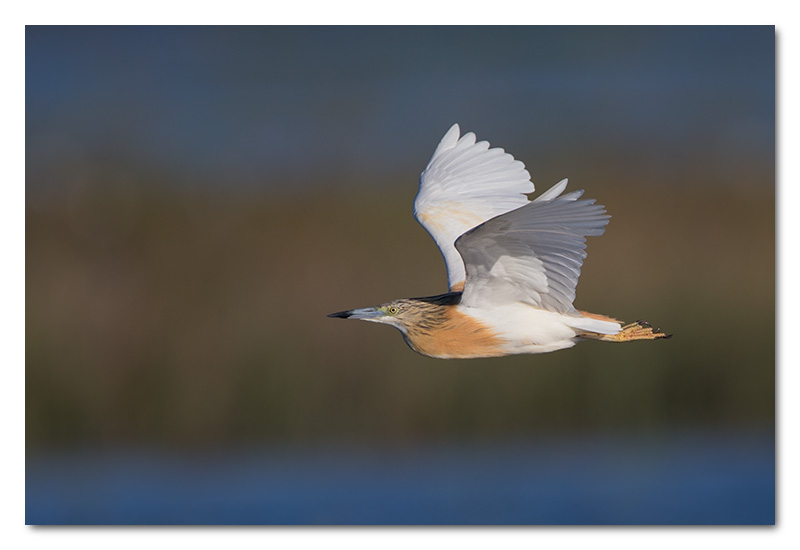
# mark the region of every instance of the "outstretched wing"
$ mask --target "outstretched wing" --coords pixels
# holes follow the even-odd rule
[[[434,239],[446,262],[450,290],[461,290],[466,276],[464,264],[455,247],[455,242],[458,237],[489,219],[517,208],[530,202],[524,194],[535,191],[530,176],[522,163],[500,148],[491,148],[487,141],[476,142],[475,134],[470,132],[461,137],[458,124],[454,124],[441,140],[421,176],[419,190],[414,203],[414,216]]]
[[[569,315],[580,315],[574,307],[575,289],[586,253],[585,237],[601,235],[610,219],[603,206],[595,205],[593,200],[578,200],[584,191],[577,191],[562,195],[568,180],[563,180],[532,202],[512,211],[498,216],[467,232],[456,241],[455,246],[460,253],[466,266],[466,282],[461,303],[467,306],[479,307],[512,302],[524,302],[543,309]]]

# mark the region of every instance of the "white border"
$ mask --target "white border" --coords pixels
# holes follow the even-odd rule
[[[798,306],[796,250],[799,218],[791,209],[800,202],[796,155],[797,99],[800,95],[797,84],[797,27],[791,2],[765,1],[743,5],[681,0],[653,5],[639,1],[565,2],[561,8],[550,2],[392,2],[381,8],[379,2],[302,2],[286,6],[266,1],[254,15],[252,2],[234,1],[215,3],[148,1],[125,4],[92,1],[11,3],[4,8],[1,38],[5,74],[2,100],[4,183],[2,250],[7,259],[2,274],[2,340],[5,359],[3,366],[9,378],[4,385],[3,420],[7,443],[3,457],[2,525],[4,546],[11,548],[45,548],[74,544],[84,548],[135,548],[155,544],[191,544],[192,549],[213,548],[232,543],[238,548],[262,547],[268,543],[293,548],[410,548],[432,546],[459,548],[544,548],[613,546],[614,550],[707,547],[737,549],[794,547],[798,540],[798,436],[798,358],[790,318]],[[267,528],[117,528],[79,529],[32,528],[24,526],[24,426],[21,421],[24,410],[24,28],[24,24],[96,24],[621,24],[777,24],[778,96],[778,284],[778,368],[779,445],[778,528],[427,528],[423,529]]]

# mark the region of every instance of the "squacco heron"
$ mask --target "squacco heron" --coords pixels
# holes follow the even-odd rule
[[[575,309],[575,291],[586,249],[585,237],[602,235],[610,217],[594,200],[580,199],[584,191],[564,193],[568,180],[564,179],[532,201],[525,196],[535,190],[525,166],[500,148],[491,148],[487,141],[476,142],[474,133],[461,134],[457,123],[444,135],[421,176],[413,214],[437,243],[446,263],[449,292],[436,296],[395,300],[373,307],[337,312],[328,316],[388,324],[400,330],[409,346],[420,354],[437,358],[471,358],[540,353],[569,348],[585,338],[615,343],[671,337],[642,320],[624,326],[616,319]]]

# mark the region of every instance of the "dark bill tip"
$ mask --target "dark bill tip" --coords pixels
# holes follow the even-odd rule
[[[343,311],[332,313],[327,315],[327,317],[336,318],[345,318],[345,319],[350,317],[352,313],[352,310],[346,310],[348,311]]]

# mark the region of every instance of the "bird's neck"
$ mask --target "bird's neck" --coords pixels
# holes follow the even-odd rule
[[[424,355],[441,358],[461,358],[498,356],[504,354],[502,347],[503,340],[492,330],[483,323],[461,310],[456,303],[443,304],[430,302],[421,302],[417,304],[424,314],[420,316],[418,321],[405,327],[404,336],[406,341],[411,348]],[[460,292],[458,298],[460,302]]]

